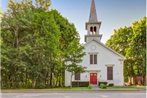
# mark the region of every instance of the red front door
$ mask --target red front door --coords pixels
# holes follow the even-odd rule
[[[90,84],[96,85],[97,83],[97,73],[90,73]]]

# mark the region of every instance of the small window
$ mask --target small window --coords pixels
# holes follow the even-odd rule
[[[113,67],[107,67],[107,80],[113,80]]]
[[[75,76],[75,80],[80,80],[80,73],[76,73]]]
[[[97,55],[94,55],[94,64],[97,64]]]
[[[97,55],[95,54],[90,54],[90,64],[97,64]]]
[[[90,64],[93,64],[93,55],[90,55]]]

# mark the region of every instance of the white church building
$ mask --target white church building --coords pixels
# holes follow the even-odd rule
[[[124,84],[123,66],[123,62],[125,58],[125,57],[116,52],[102,43],[101,40],[102,36],[99,31],[101,26],[101,22],[97,19],[96,9],[94,0],[92,0],[91,5],[90,15],[89,20],[85,25],[87,31],[87,35],[85,35],[85,42],[84,47],[85,47],[84,51],[86,54],[83,58],[83,60],[80,65],[86,67],[86,72],[79,74],[75,74],[72,78],[72,82],[77,82],[75,81],[82,82],[88,82],[90,86],[91,85],[98,85],[100,81],[101,82],[106,82],[109,84],[111,83],[115,85],[116,86],[123,86]],[[70,86],[71,84],[70,79],[71,81],[71,73],[67,71],[65,71],[65,86]]]

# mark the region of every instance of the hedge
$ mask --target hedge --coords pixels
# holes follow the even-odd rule
[[[99,82],[99,87],[102,83],[103,84],[107,85],[107,82]]]
[[[72,87],[88,87],[89,86],[89,82],[79,82],[81,81],[77,82],[79,81],[76,81],[72,82]]]

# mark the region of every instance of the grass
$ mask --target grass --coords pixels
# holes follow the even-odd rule
[[[145,90],[145,87],[140,88],[142,87],[130,86],[113,86],[111,87],[107,87],[107,90]]]
[[[82,90],[86,91],[91,90],[91,88],[85,87],[73,87],[71,88],[56,88],[42,89],[2,89],[2,92],[41,92],[54,91],[84,91]]]
[[[53,88],[50,90],[90,90],[90,88],[86,87],[74,87],[70,88]]]
[[[57,88],[43,89],[2,89],[2,92],[41,92],[56,91],[92,91],[92,88],[90,87],[74,87],[70,88],[71,87],[67,88]],[[134,86],[111,86],[113,87],[108,87],[105,89],[101,89],[99,90],[105,91],[118,90],[118,91],[121,90],[145,90],[146,88],[146,86],[138,86],[140,87]]]

